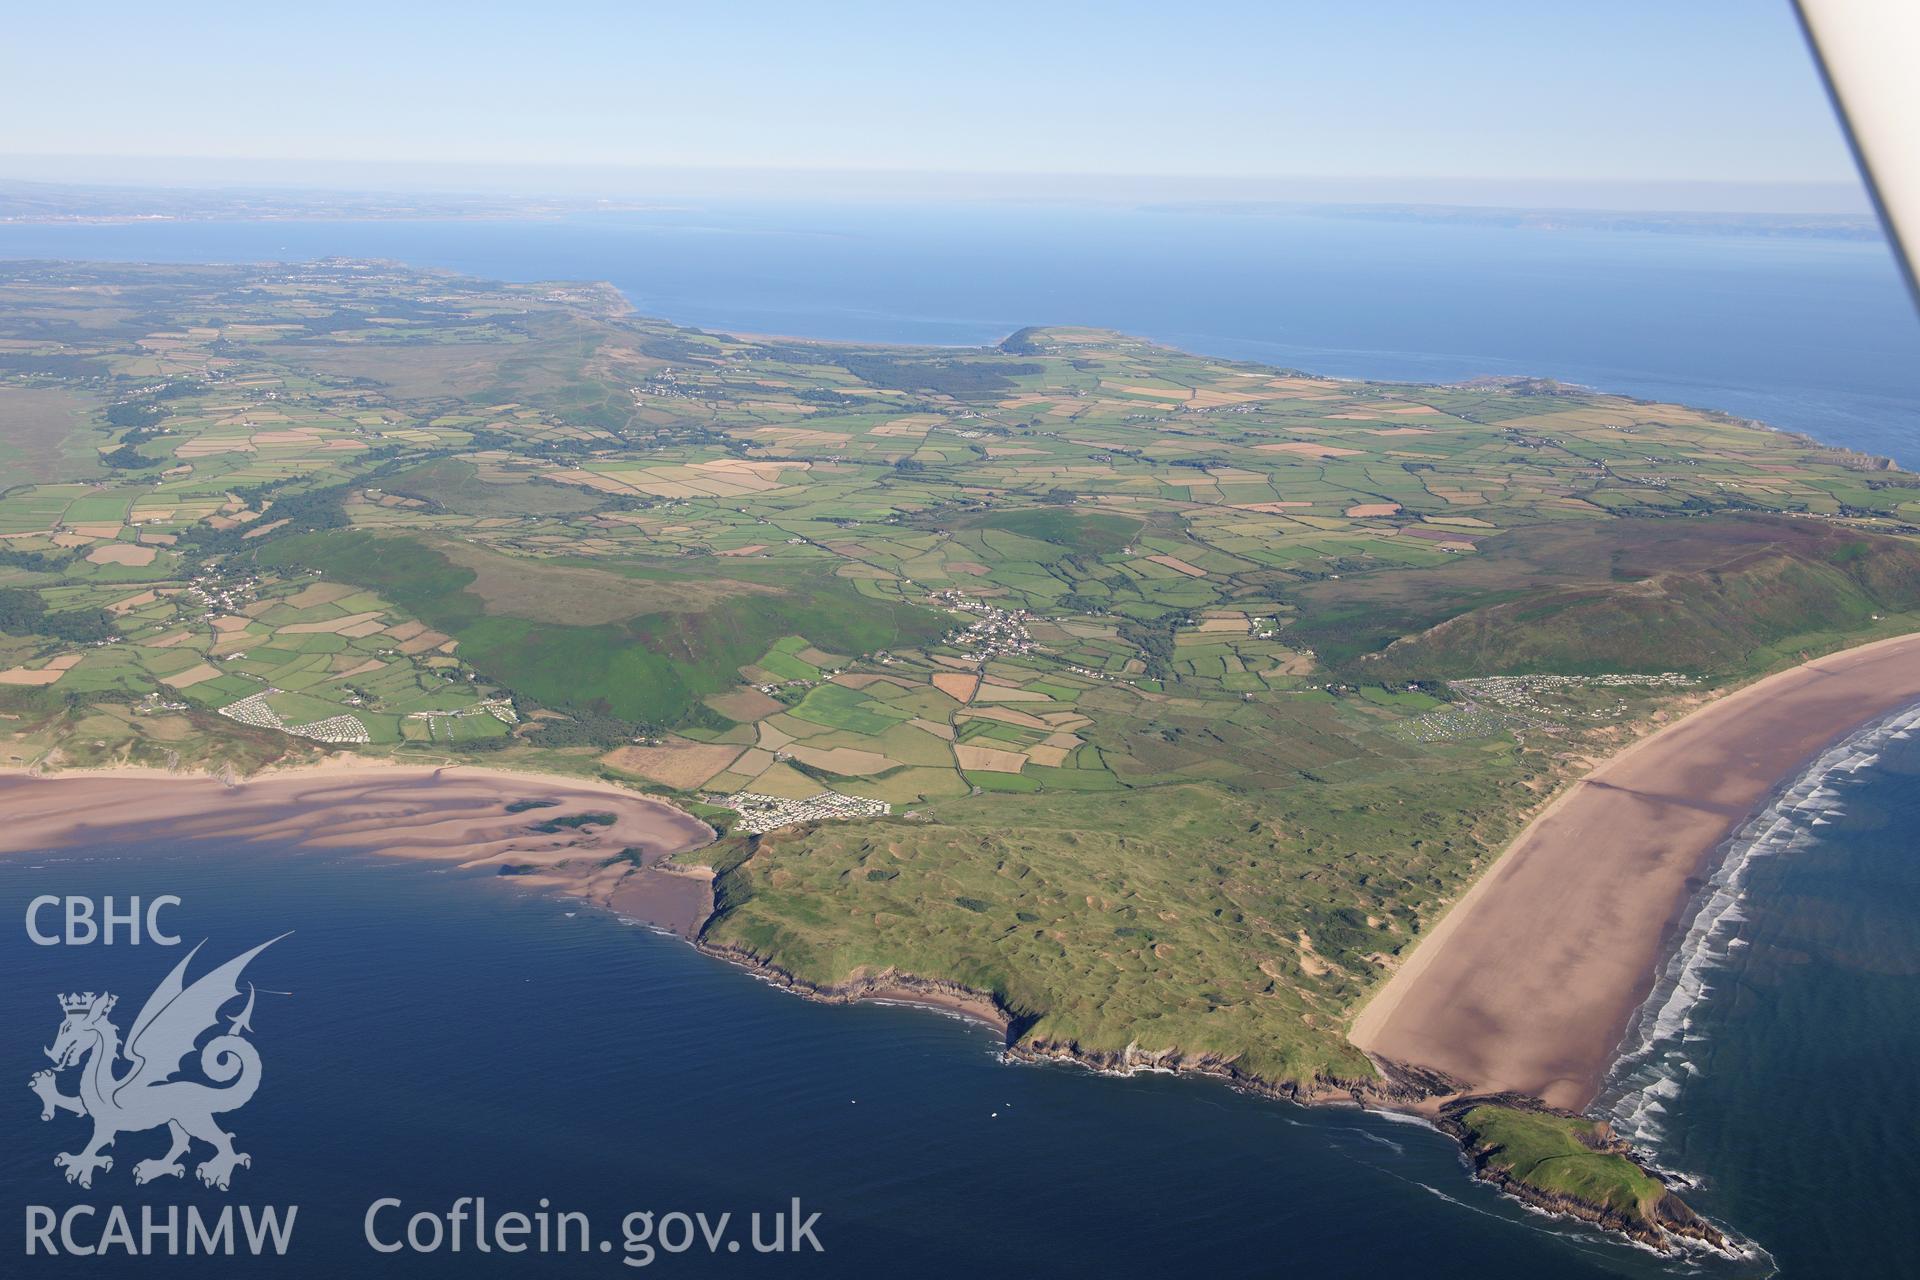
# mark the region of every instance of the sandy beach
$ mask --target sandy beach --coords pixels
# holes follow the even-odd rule
[[[234,784],[211,776],[136,769],[94,770],[40,776],[0,770],[0,853],[150,841],[203,839],[271,843],[282,847],[360,849],[388,856],[437,859],[475,867],[497,866],[524,884],[558,888],[690,936],[711,910],[707,876],[659,865],[673,854],[701,846],[714,838],[708,825],[663,801],[591,781],[461,766],[427,767],[349,762],[268,772]]]
[[[140,768],[78,770],[41,775],[18,769],[0,769],[0,854],[195,839],[262,843],[280,848],[351,849],[396,857],[441,860],[467,867],[499,867],[518,886],[556,889],[588,900],[622,915],[694,940],[714,908],[711,870],[668,861],[673,855],[706,845],[716,837],[710,826],[666,802],[593,780],[465,766],[412,766],[337,757],[326,762],[267,771],[242,781]],[[1004,1030],[1006,1018],[987,996],[893,972],[857,974],[837,988],[814,988],[747,957],[719,950],[711,952],[811,998],[832,1002],[879,1001],[916,1005],[978,1020]],[[574,826],[567,820],[589,815],[602,820]]]
[[[1474,1092],[1513,1090],[1576,1110],[1591,1104],[1634,1012],[1649,993],[1685,910],[1727,838],[1810,760],[1847,733],[1920,700],[1920,635],[1908,635],[1836,653],[1756,682],[1704,707],[1610,758],[1544,810],[1428,936],[1356,1020],[1349,1038],[1376,1058],[1446,1073]]]

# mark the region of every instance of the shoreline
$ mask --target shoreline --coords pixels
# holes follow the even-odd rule
[[[434,831],[430,840],[367,842],[332,833],[294,843],[363,848],[382,856],[434,858],[467,867],[501,863],[503,875],[578,896],[627,919],[665,928],[709,953],[803,997],[825,1003],[888,1002],[964,1017],[1007,1035],[1022,1018],[987,993],[889,968],[824,986],[799,978],[769,960],[702,941],[699,934],[712,913],[712,869],[673,860],[718,839],[715,830],[666,799],[596,778],[458,762],[419,763],[341,753],[291,764],[272,764],[248,775],[131,765],[44,770],[37,766],[0,766],[0,855],[33,848],[9,802],[10,784],[149,783],[217,788],[230,796],[318,784],[385,786],[404,782],[494,784],[567,796],[563,810],[595,796],[670,815],[697,837],[654,848],[613,876],[563,874],[558,866],[609,845],[605,839],[523,840],[509,835],[454,849],[453,833]],[[1029,1060],[1069,1061],[1098,1072],[1167,1071],[1212,1076],[1239,1088],[1299,1102],[1386,1108],[1430,1122],[1451,1099],[1473,1094],[1540,1092],[1477,1079],[1415,1055],[1400,1057],[1382,1048],[1410,994],[1424,1000],[1423,978],[1524,846],[1587,789],[1608,784],[1604,777],[1713,717],[1817,672],[1886,654],[1913,661],[1890,700],[1865,716],[1851,715],[1768,786],[1756,803],[1726,820],[1723,834],[1698,855],[1699,873],[1689,877],[1647,967],[1647,989],[1621,1017],[1622,1028],[1577,1108],[1590,1104],[1627,1047],[1627,1032],[1693,916],[1688,912],[1738,831],[1825,751],[1920,699],[1920,632],[1834,652],[1747,684],[1626,745],[1553,797],[1449,909],[1396,972],[1360,1009],[1348,1037],[1373,1058],[1381,1078],[1365,1081],[1275,1082],[1243,1074],[1224,1061],[1194,1059],[1182,1052],[1117,1055],[1059,1043],[1018,1048],[1009,1034],[1008,1052]],[[153,822],[153,815],[135,813],[116,822],[27,823],[26,832],[53,838],[52,848],[88,838],[121,839],[120,827]],[[251,839],[294,835],[285,829],[219,828],[203,834]],[[661,919],[659,892],[663,886],[680,908]],[[550,816],[542,809],[529,809],[527,827]],[[506,857],[525,854],[532,864],[509,864]]]
[[[1906,706],[1843,735],[1773,791],[1756,813],[1733,832],[1716,853],[1714,872],[1688,901],[1677,940],[1646,1001],[1637,1009],[1593,1108],[1627,1139],[1644,1148],[1656,1150],[1668,1135],[1657,1118],[1666,1082],[1678,1083],[1694,1069],[1683,1044],[1695,1010],[1711,999],[1720,984],[1703,976],[1735,964],[1748,889],[1748,875],[1757,859],[1791,853],[1802,837],[1827,821],[1828,787],[1837,778],[1873,764],[1890,741],[1920,730],[1920,704]]]
[[[618,911],[642,904],[665,925],[688,937],[710,911],[707,877],[663,863],[715,840],[714,829],[666,800],[599,780],[458,764],[426,765],[336,756],[316,762],[264,769],[248,777],[136,767],[44,771],[14,767],[0,769],[0,854],[158,839],[220,839],[366,851],[380,856],[442,861],[569,894]]]
[[[1204,1076],[1241,1092],[1308,1105],[1353,1107],[1414,1118],[1460,1140],[1471,1172],[1539,1210],[1584,1221],[1667,1253],[1687,1239],[1724,1251],[1736,1245],[1670,1194],[1651,1222],[1637,1224],[1576,1196],[1549,1195],[1502,1176],[1454,1120],[1470,1105],[1538,1105],[1566,1117],[1586,1110],[1629,1048],[1628,1033],[1699,909],[1699,896],[1744,827],[1827,750],[1920,700],[1920,632],[1829,654],[1738,688],[1620,749],[1548,802],[1466,891],[1359,1013],[1348,1036],[1375,1062],[1378,1078],[1275,1081],[1244,1072],[1230,1055],[1101,1050],[1025,1037],[1034,1019],[986,992],[892,968],[859,968],[833,984],[802,979],[772,959],[701,937],[714,912],[712,869],[672,860],[718,839],[715,830],[670,802],[602,780],[467,764],[422,765],[344,755],[262,770],[245,778],[132,766],[53,771],[0,766],[0,853],[139,839],[234,838],[442,860],[572,895],[630,922],[646,923],[792,994],[821,1003],[901,1004],[971,1021],[995,1032],[1008,1062],[1069,1064],[1104,1075],[1159,1073]],[[1499,1020],[1500,999],[1518,1000],[1525,1017]],[[1618,1152],[1658,1181],[1668,1181],[1619,1143]],[[1563,998],[1540,1000],[1543,979]]]
[[[789,993],[817,1003],[846,1005],[866,1002],[912,1006],[960,1018],[986,1026],[1001,1035],[1010,1048],[1013,1031],[1020,1019],[1005,1009],[993,995],[953,982],[923,978],[890,967],[871,973],[858,970],[840,983],[820,984],[801,978],[779,965],[742,948],[706,942],[697,935],[689,940],[699,952],[727,963]]]
[[[886,1003],[915,1007],[975,1022],[1001,1035],[1009,1055],[1024,1061],[1065,1062],[1108,1075],[1147,1070],[1205,1075],[1253,1093],[1305,1103],[1412,1105],[1425,1091],[1368,1081],[1332,1082],[1307,1090],[1241,1073],[1225,1062],[1176,1054],[1119,1058],[1064,1043],[1017,1047],[1017,1028],[1027,1020],[986,992],[888,967],[824,985],[799,977],[774,962],[732,946],[705,942],[699,934],[712,913],[712,870],[673,860],[715,841],[713,828],[663,799],[590,778],[453,763],[419,764],[340,754],[298,764],[269,766],[244,777],[139,765],[47,770],[0,765],[0,855],[162,837],[284,841],[296,845],[358,849],[380,856],[448,861],[462,867],[501,866],[502,878],[574,895],[623,919],[668,930],[700,951],[801,998],[827,1004]],[[543,840],[525,837],[536,823],[581,810],[596,799],[668,813],[698,828],[702,836],[658,848],[609,877],[566,875],[559,864],[607,852],[627,833],[620,823]],[[700,909],[679,921],[662,920],[654,890],[662,880],[692,894]],[[290,818],[327,804],[350,811],[346,829],[310,834]],[[95,822],[101,786],[123,791],[131,783],[148,795],[113,798],[116,818]],[[564,797],[557,805],[508,813],[507,804],[522,791],[526,798]],[[479,797],[469,790],[447,797],[417,794],[442,782],[492,788]],[[217,802],[238,799],[261,802],[221,815]],[[391,785],[414,789],[415,801],[386,793]],[[436,812],[426,800],[469,801]],[[22,804],[23,784],[35,788],[31,804]]]
[[[140,767],[79,769],[48,774],[28,768],[0,768],[0,852],[155,838],[230,838],[365,850],[380,856],[436,859],[467,867],[492,865],[527,887],[550,888],[680,938],[697,950],[806,1000],[832,1004],[876,1003],[914,1007],[985,1026],[999,1038],[1006,1062],[1070,1065],[1101,1075],[1170,1074],[1204,1077],[1243,1093],[1302,1105],[1348,1107],[1413,1118],[1461,1141],[1474,1175],[1544,1212],[1586,1222],[1658,1250],[1672,1250],[1671,1228],[1688,1224],[1687,1216],[1641,1227],[1573,1198],[1547,1199],[1489,1176],[1466,1141],[1447,1124],[1446,1105],[1464,1097],[1458,1080],[1398,1063],[1379,1063],[1379,1079],[1277,1081],[1243,1071],[1233,1058],[1210,1054],[1091,1050],[1072,1042],[1025,1040],[1032,1017],[1004,1006],[994,994],[894,969],[856,970],[842,981],[824,985],[803,979],[763,956],[701,938],[714,906],[712,869],[672,860],[717,838],[712,828],[666,801],[599,780],[454,764],[431,766],[337,755],[318,762],[264,769],[244,779]],[[86,802],[105,788],[116,816],[104,823],[85,820],[102,809]],[[590,814],[613,822],[554,822]],[[316,812],[336,820],[313,831]]]
[[[0,766],[0,856],[37,849],[120,842],[162,835],[252,840],[282,839],[297,845],[364,849],[378,856],[446,861],[462,867],[498,866],[500,875],[526,887],[558,890],[629,921],[669,932],[708,955],[727,961],[795,994],[824,1003],[877,1002],[912,1006],[978,1022],[1005,1036],[1012,1021],[989,994],[889,969],[822,988],[748,955],[701,942],[699,934],[713,911],[713,870],[673,860],[718,838],[714,829],[667,800],[608,782],[553,773],[454,763],[422,764],[340,754],[298,764],[269,766],[247,776],[131,765],[43,771],[34,767]],[[536,826],[585,812],[601,797],[615,810],[615,823],[539,833]],[[291,814],[323,806],[347,810],[347,830],[307,833]],[[101,810],[100,784],[119,790],[132,783],[153,791],[145,807],[122,796],[107,802],[124,813],[114,821],[88,821]],[[667,815],[684,839],[665,839],[635,817]],[[240,798],[254,802],[209,819],[203,811]],[[554,800],[553,805],[510,812],[513,798]],[[394,784],[415,790],[411,798],[388,793]],[[432,788],[452,784],[455,794],[432,794]],[[23,805],[21,783],[37,792]],[[637,864],[624,856],[644,848]]]
[[[1317,1079],[1306,1086],[1242,1072],[1232,1058],[1173,1050],[1161,1053],[1090,1051],[1073,1042],[1025,1040],[1020,1032],[1027,1019],[1009,1010],[993,994],[945,981],[924,979],[890,967],[872,975],[861,971],[841,983],[822,985],[797,976],[776,963],[736,946],[707,943],[697,937],[688,940],[698,951],[746,971],[748,975],[799,998],[822,1004],[876,1003],[910,1006],[985,1026],[1000,1036],[1002,1062],[1075,1068],[1095,1075],[1126,1079],[1142,1073],[1203,1078],[1245,1095],[1302,1106],[1348,1108],[1427,1128],[1457,1143],[1467,1173],[1538,1214],[1593,1228],[1662,1257],[1675,1258],[1698,1252],[1729,1258],[1747,1256],[1754,1246],[1694,1212],[1673,1190],[1675,1180],[1644,1160],[1602,1123],[1595,1150],[1618,1157],[1666,1188],[1657,1205],[1645,1215],[1625,1212],[1603,1200],[1540,1189],[1501,1170],[1494,1162],[1501,1148],[1489,1145],[1462,1122],[1462,1116],[1482,1105],[1578,1118],[1530,1097],[1508,1094],[1473,1095],[1451,1090],[1452,1083],[1405,1070],[1384,1071],[1382,1080],[1348,1081]]]
[[[1462,895],[1355,1017],[1348,1038],[1386,1069],[1412,1067],[1450,1077],[1463,1093],[1518,1093],[1576,1112],[1592,1105],[1625,1046],[1628,1030],[1690,923],[1686,910],[1726,853],[1729,839],[1816,758],[1845,738],[1920,700],[1920,632],[1828,654],[1745,685],[1616,752],[1552,799]]]

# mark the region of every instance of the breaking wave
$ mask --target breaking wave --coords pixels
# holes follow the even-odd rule
[[[1649,996],[1634,1016],[1597,1105],[1619,1135],[1643,1150],[1656,1149],[1667,1135],[1665,1121],[1671,1104],[1699,1071],[1692,1049],[1707,1037],[1695,1028],[1695,1012],[1713,990],[1713,977],[1748,944],[1740,937],[1750,870],[1757,859],[1793,852],[1818,838],[1815,829],[1842,815],[1847,781],[1876,763],[1886,742],[1908,739],[1920,725],[1920,706],[1910,707],[1853,733],[1820,756],[1727,841],[1717,869],[1692,903],[1691,923]]]

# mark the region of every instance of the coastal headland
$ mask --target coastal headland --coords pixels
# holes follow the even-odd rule
[[[1847,733],[1920,699],[1920,635],[1906,635],[1831,654],[1752,683],[1609,757],[1544,810],[1444,918],[1354,1021],[1350,1039],[1377,1059],[1443,1073],[1474,1093],[1513,1092],[1575,1110],[1591,1104],[1637,1007],[1647,998],[1685,910],[1727,838],[1799,767]]]

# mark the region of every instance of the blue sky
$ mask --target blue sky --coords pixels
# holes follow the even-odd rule
[[[1127,174],[1404,180],[1410,193],[1444,179],[1497,178],[1548,188],[1565,180],[1853,185],[1852,168],[1785,0],[1620,0],[1575,4],[1492,0],[1221,3],[714,3],[213,4],[188,2],[16,6],[0,47],[0,117],[9,121],[0,176],[43,172],[24,156],[263,158],[401,166],[558,165],[1040,175]]]

